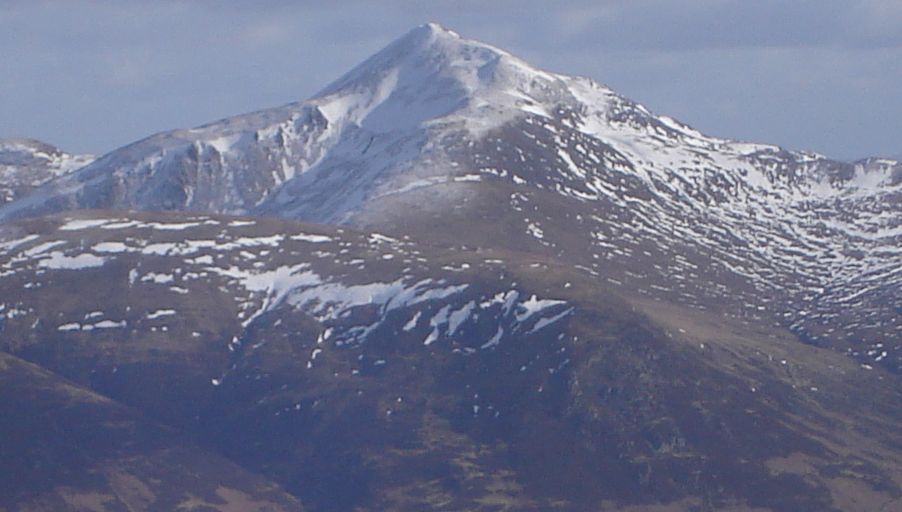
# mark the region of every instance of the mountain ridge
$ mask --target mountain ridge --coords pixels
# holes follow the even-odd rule
[[[495,47],[464,39],[436,24],[427,24],[412,30],[320,91],[312,99],[216,121],[191,129],[162,132],[102,156],[82,177],[59,184],[60,193],[34,197],[24,205],[51,201],[51,211],[67,204],[82,207],[126,207],[144,209],[189,209],[244,214],[256,209],[288,217],[308,214],[281,210],[279,194],[283,184],[318,166],[333,151],[339,166],[343,158],[364,166],[352,154],[376,150],[382,130],[398,131],[398,124],[426,128],[431,124],[462,125],[464,130],[496,129],[524,112],[545,116],[557,101],[578,92],[584,105],[592,105],[603,119],[609,109],[624,125],[637,121],[684,140],[736,146],[738,154],[763,151],[778,155],[786,150],[773,146],[712,138],[665,116],[656,116],[643,107],[586,78],[568,77],[542,71]],[[228,198],[223,205],[193,197],[199,177],[152,176],[167,171],[167,164],[224,167],[230,151],[247,152],[249,143],[254,153],[221,178],[227,182],[220,193]],[[124,165],[138,165],[91,197],[71,198],[70,187],[82,188]],[[389,161],[371,172],[378,174],[411,173],[417,162],[415,154],[402,155],[399,161]],[[429,139],[425,134],[403,134],[390,142],[396,159],[399,146],[414,152]],[[169,202],[161,202],[130,188],[152,188],[156,195],[177,193]],[[418,166],[442,164],[441,154],[420,161]],[[387,187],[396,190],[418,183],[409,179]],[[129,175],[143,172],[152,174],[129,185]],[[816,154],[796,153],[806,159],[829,161]],[[334,215],[346,219],[353,202]],[[0,211],[2,217],[20,214],[7,208]],[[593,128],[611,134],[611,130],[597,123]],[[398,85],[398,73],[411,76]],[[241,190],[241,184],[250,185],[251,194]],[[341,132],[350,130],[351,134],[342,139]],[[146,154],[135,160],[134,152]],[[371,177],[365,187],[375,185]],[[386,102],[401,105],[387,108]],[[417,104],[424,110],[416,115]]]
[[[56,178],[76,171],[92,162],[94,158],[92,155],[76,155],[67,153],[49,144],[34,139],[22,138],[13,138],[9,139],[0,139],[0,206],[12,202],[27,194],[34,189]]]

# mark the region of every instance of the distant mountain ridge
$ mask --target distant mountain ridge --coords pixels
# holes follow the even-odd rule
[[[855,188],[857,181],[840,179],[855,174],[854,166],[809,153],[789,152],[775,146],[742,143],[708,137],[668,117],[654,115],[645,108],[588,79],[544,72],[495,47],[464,39],[439,25],[429,24],[414,29],[318,93],[311,100],[226,119],[192,129],[160,133],[107,154],[77,174],[49,185],[16,205],[0,210],[3,218],[73,208],[127,208],[147,210],[183,210],[238,214],[256,213],[316,221],[346,221],[381,196],[432,185],[454,176],[466,179],[466,172],[486,173],[468,167],[454,151],[522,118],[560,118],[565,112],[592,113],[577,129],[606,143],[636,166],[643,155],[625,155],[636,138],[656,137],[658,142],[646,146],[646,154],[672,145],[703,149],[723,155],[734,166],[763,154],[785,165],[808,167],[810,176],[761,176],[768,188],[781,187],[774,179],[787,179],[802,190],[824,194],[833,188],[819,186],[826,180]],[[755,175],[763,165],[752,166]]]
[[[72,172],[91,163],[94,157],[90,155],[77,155],[69,154],[49,144],[32,139],[0,139],[0,205],[14,201],[36,188],[56,178]]]

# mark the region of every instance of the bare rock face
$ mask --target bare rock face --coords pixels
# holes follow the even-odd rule
[[[902,164],[877,157],[848,164],[807,152],[713,137],[650,110],[589,79],[544,72],[503,51],[430,24],[412,30],[307,101],[152,136],[88,162],[38,146],[0,152],[16,177],[52,168],[0,208],[0,348],[11,363],[0,368],[0,380],[27,389],[52,378],[116,405],[92,412],[98,420],[143,414],[134,450],[91,458],[92,467],[122,467],[122,457],[154,461],[129,478],[154,482],[152,472],[188,467],[202,492],[194,505],[236,509],[300,507],[282,488],[310,510],[632,510],[891,510],[902,498],[902,407]],[[35,471],[0,507],[21,507],[62,496],[70,479]],[[9,470],[32,459],[75,467],[36,438],[23,444]],[[0,417],[39,417],[44,411],[11,396],[0,401]],[[121,500],[108,470],[98,469],[97,493]],[[184,503],[186,488],[175,485],[159,504]],[[217,457],[225,470],[209,472],[198,462]],[[160,459],[159,447],[178,445],[178,458]],[[221,478],[230,483],[224,492],[210,486]]]

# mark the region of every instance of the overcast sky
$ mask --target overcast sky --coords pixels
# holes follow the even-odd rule
[[[376,1],[141,1],[53,2],[0,0],[0,137],[31,136],[72,151],[101,153],[161,130],[194,126],[219,118],[303,99],[417,24],[434,20],[462,34],[503,48],[540,67],[558,72],[589,76],[660,113],[669,114],[710,134],[813,150],[838,158],[902,154],[902,0],[655,0],[547,2],[543,0],[426,2]]]

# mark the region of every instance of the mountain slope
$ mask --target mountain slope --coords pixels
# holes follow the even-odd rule
[[[3,322],[0,347],[197,438],[242,467],[275,480],[314,510],[652,510],[665,505],[681,510],[850,510],[892,505],[902,496],[898,425],[902,388],[882,370],[866,371],[839,354],[796,342],[785,330],[747,326],[701,310],[619,297],[604,280],[531,254],[427,245],[377,234],[264,219],[90,212],[74,217],[51,217],[3,225],[0,271]]]
[[[0,452],[0,510],[159,510],[196,509],[213,510],[300,511],[300,503],[266,481],[239,468],[222,457],[191,445],[184,437],[145,418],[141,414],[11,355],[0,352]]]
[[[25,389],[55,383],[33,402],[9,396],[0,401],[3,418],[37,418],[56,402],[55,386],[73,386],[111,401],[85,429],[102,431],[126,415],[138,430],[178,432],[158,442],[215,458],[276,483],[313,510],[641,511],[682,510],[892,510],[902,500],[902,408],[902,165],[876,157],[848,164],[809,153],[712,137],[642,106],[591,80],[541,71],[505,52],[431,24],[411,31],[306,101],[161,134],[122,147],[0,208],[0,349],[16,362],[13,382]],[[281,503],[277,489],[249,476],[242,494]],[[11,466],[40,457],[44,436]],[[110,486],[101,479],[94,489],[107,495]],[[208,486],[203,499],[212,503],[217,492]]]

